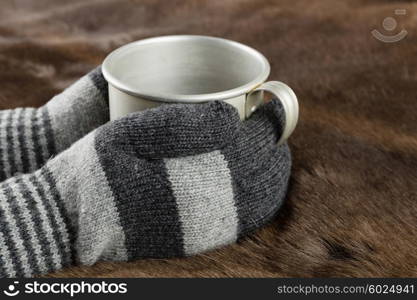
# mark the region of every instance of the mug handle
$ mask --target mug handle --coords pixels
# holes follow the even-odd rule
[[[245,112],[247,118],[255,111],[260,104],[259,99],[257,104],[253,102],[260,98],[258,97],[250,97],[255,93],[261,92],[265,91],[270,93],[280,101],[283,107],[285,114],[285,123],[283,131],[281,136],[278,142],[278,146],[279,145],[286,141],[291,134],[294,130],[298,121],[299,113],[299,107],[296,95],[290,87],[283,83],[278,81],[270,81],[260,85],[249,93],[247,97]],[[249,100],[252,98],[253,100]]]

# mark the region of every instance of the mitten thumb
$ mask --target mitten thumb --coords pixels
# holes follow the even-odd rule
[[[285,124],[285,112],[281,102],[277,99],[272,99],[271,101],[258,108],[246,121],[242,122],[242,127],[241,129],[245,138],[246,142],[258,147],[268,144],[274,148],[276,148],[278,142],[282,135]]]

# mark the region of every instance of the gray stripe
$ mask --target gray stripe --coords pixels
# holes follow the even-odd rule
[[[40,168],[43,165],[44,161],[42,153],[41,139],[40,132],[40,127],[37,115],[38,115],[37,111],[39,111],[36,109],[32,111],[31,118],[31,122],[32,140],[34,145],[34,149],[33,152],[35,156],[36,166],[36,168]]]
[[[285,197],[291,168],[291,158],[287,143],[277,147],[278,137],[282,131],[278,120],[271,107],[275,103],[271,102],[257,110],[249,119],[244,122],[234,138],[233,143],[227,145],[220,150],[227,161],[233,183],[233,189],[239,220],[239,237],[244,235],[258,228],[270,220],[281,206]],[[282,112],[276,115],[284,115]]]
[[[35,155],[36,150],[34,145],[32,127],[32,113],[33,115],[35,109],[31,108],[29,108],[25,110],[24,121],[24,131],[23,135],[24,137],[24,141],[26,144],[27,154],[27,158],[28,162],[27,171],[31,171],[36,170],[37,167]]]
[[[14,174],[16,171],[14,159],[14,155],[13,151],[14,149],[13,134],[14,127],[13,129],[13,121],[15,113],[15,110],[11,110],[6,121],[6,138],[5,140],[7,144],[6,143],[5,151],[7,152],[7,156],[6,158],[9,169],[6,172],[6,176],[7,178]]]
[[[26,173],[33,170],[29,168],[29,162],[28,158],[29,154],[28,143],[27,145],[28,138],[29,137],[25,136],[26,131],[25,127],[27,122],[28,114],[27,112],[31,110],[30,108],[24,108],[21,112],[19,116],[17,127],[18,138],[18,142],[21,152],[21,169],[18,170],[23,173]]]
[[[17,275],[16,271],[15,271],[13,266],[12,259],[9,249],[5,241],[5,238],[2,232],[0,230],[0,260],[1,262],[7,277],[16,277]]]
[[[23,246],[28,255],[27,258],[31,272],[34,274],[39,274],[39,271],[37,263],[35,259],[35,253],[34,246],[31,242],[31,237],[29,231],[29,224],[25,222],[27,218],[22,214],[21,203],[25,199],[19,198],[16,192],[18,189],[18,185],[17,181],[19,177],[17,175],[7,183],[9,184],[4,184],[2,188],[6,196],[8,202],[9,202],[11,214],[16,222],[17,228],[20,234],[22,241]]]
[[[101,70],[101,66],[97,66],[93,71],[89,72],[88,77],[90,78],[97,89],[101,94],[103,99],[104,103],[108,104],[108,86],[107,82],[103,76]]]
[[[23,170],[22,158],[21,147],[19,139],[20,132],[19,131],[19,126],[21,114],[23,113],[23,109],[21,108],[16,108],[12,117],[12,120],[11,127],[10,131],[12,135],[13,147],[13,152],[11,155],[14,159],[14,173],[12,169],[12,175],[13,175],[18,172],[22,172]]]
[[[66,201],[66,207],[72,212],[76,212],[79,226],[78,233],[78,237],[76,245],[79,254],[78,258],[82,264],[91,264],[95,262],[99,259],[123,261],[127,260],[127,254],[125,246],[125,236],[122,228],[114,201],[114,197],[98,159],[94,146],[94,132],[84,138],[78,143],[74,144],[72,148],[61,155],[58,160],[54,160],[48,163],[48,168],[56,179],[57,188],[59,192]],[[73,194],[80,191],[69,188],[75,184],[83,187],[81,194]],[[93,173],[95,184],[84,184],[90,181]],[[65,169],[65,175],[61,174]],[[100,220],[99,224],[96,220]]]
[[[23,276],[24,273],[23,270],[22,264],[19,258],[17,247],[15,244],[11,228],[11,224],[8,223],[5,214],[3,207],[3,203],[1,202],[5,201],[5,199],[0,197],[0,229],[3,235],[4,239],[4,241],[8,247],[11,260],[10,262],[13,266],[14,270],[18,277],[19,276]]]
[[[91,131],[109,120],[108,104],[104,101],[101,93],[97,88],[90,77],[86,75],[72,85],[59,95],[55,96],[52,100],[47,103],[46,107],[51,117],[51,125],[54,131],[56,150],[60,152]]]
[[[83,160],[80,165],[84,168],[77,174],[73,176],[78,179],[80,183],[91,181],[91,174],[95,175],[96,184],[86,186],[83,192],[83,199],[81,199],[80,216],[80,226],[78,246],[83,250],[80,254],[80,262],[87,264],[91,264],[95,262],[100,258],[106,260],[126,261],[128,257],[125,245],[125,236],[122,228],[120,224],[119,216],[115,204],[113,194],[108,184],[107,180],[96,153],[94,146],[94,135],[90,135],[83,140],[85,148],[82,158]],[[103,228],[102,223],[108,224]],[[99,209],[99,207],[105,207],[105,209]],[[100,220],[99,224],[96,220]]]
[[[40,244],[38,235],[35,229],[38,225],[33,220],[37,213],[37,212],[29,209],[29,203],[30,199],[24,196],[21,191],[22,187],[21,182],[22,178],[17,178],[17,182],[16,185],[11,185],[11,189],[16,196],[16,201],[15,202],[18,209],[18,214],[21,218],[22,224],[26,229],[29,238],[30,248],[32,248],[38,269],[43,274],[47,269],[42,249]]]
[[[8,200],[4,192],[4,188],[0,188],[0,197],[1,207],[4,213],[4,221],[9,224],[10,232],[11,237],[15,245],[17,254],[20,260],[22,265],[23,271],[25,277],[32,277],[32,271],[29,266],[28,258],[29,254],[23,244],[24,242],[22,237],[18,230],[18,226],[12,213],[9,205]],[[10,179],[3,184],[11,184],[15,178]]]
[[[1,154],[0,161],[1,159],[0,180],[3,180],[10,176],[10,169],[11,167],[8,158],[8,153],[7,149],[8,145],[7,140],[7,128],[9,123],[8,121],[9,115],[11,112],[11,110],[6,110],[1,112],[0,117],[0,141],[1,145],[0,146]]]
[[[31,213],[31,217],[34,229],[39,243],[40,249],[42,253],[41,256],[42,256],[41,261],[44,257],[45,266],[43,270],[41,262],[40,268],[44,271],[52,270],[56,269],[53,262],[52,258],[51,245],[47,238],[44,225],[45,219],[44,220],[45,214],[38,208],[40,200],[34,199],[40,195],[34,190],[32,185],[26,177],[34,175],[30,175],[26,176],[23,176],[19,181],[20,192],[27,202],[27,208]]]
[[[56,150],[54,138],[54,133],[52,127],[49,113],[46,107],[43,107],[39,109],[42,113],[43,127],[45,131],[45,137],[46,135],[48,154],[49,154],[47,158],[48,159],[52,156],[57,153]]]
[[[34,198],[37,203],[37,207],[40,213],[40,215],[43,221],[42,223],[44,231],[48,240],[52,254],[52,258],[56,269],[60,269],[63,265],[61,252],[60,247],[61,243],[59,236],[57,223],[53,214],[51,206],[49,205],[49,201],[46,199],[44,190],[38,179],[36,178],[40,176],[40,170],[36,172],[25,182],[30,190],[34,192]]]
[[[48,203],[50,208],[55,219],[57,228],[55,229],[61,239],[61,244],[63,261],[64,265],[70,263],[71,251],[70,245],[71,243],[71,239],[68,232],[68,229],[60,210],[56,202],[57,200],[54,194],[53,188],[48,181],[44,174],[42,168],[39,173],[38,180],[39,184],[43,187],[43,191],[45,192],[45,199]]]
[[[174,195],[176,200],[182,226],[184,249],[185,254],[190,255],[211,249],[234,242],[237,237],[238,219],[233,197],[232,183],[229,170],[226,162],[222,154],[218,150],[208,153],[180,158],[166,159],[165,162]]]
[[[47,133],[44,126],[44,114],[42,110],[42,108],[36,110],[36,128],[38,129],[37,133],[39,140],[40,149],[42,154],[42,162],[43,162],[47,161],[52,154],[53,153],[49,153],[48,148],[48,140]]]
[[[140,257],[152,257],[165,258],[175,256],[183,256],[182,233],[176,203],[170,187],[164,161],[159,159],[150,160],[140,159],[135,155],[136,145],[125,143],[125,135],[110,133],[114,125],[102,126],[96,131],[95,146],[101,164],[115,199],[117,209],[120,215],[120,220],[126,239],[125,243],[129,259],[134,259]]]

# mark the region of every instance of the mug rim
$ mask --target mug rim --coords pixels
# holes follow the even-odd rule
[[[167,35],[144,39],[132,42],[118,48],[111,52],[104,60],[102,66],[102,73],[107,82],[121,91],[131,95],[163,102],[175,102],[194,103],[215,100],[225,100],[246,94],[255,89],[267,79],[270,73],[270,65],[265,56],[255,49],[241,43],[223,38],[200,35]],[[193,40],[197,39],[212,40],[224,43],[243,51],[255,58],[262,64],[262,71],[250,81],[238,87],[214,93],[194,94],[170,94],[154,92],[142,92],[138,89],[131,86],[116,78],[109,70],[110,66],[121,53],[128,51],[132,48],[147,44],[156,42],[174,40],[188,40]]]

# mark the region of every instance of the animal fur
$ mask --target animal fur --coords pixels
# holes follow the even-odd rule
[[[99,263],[90,267],[74,267],[48,276],[57,277],[233,277],[417,276],[417,36],[417,3],[410,1],[347,0],[343,1],[323,0],[319,1],[229,0],[191,1],[114,0],[92,1],[79,0],[59,1],[53,0],[31,1],[3,0],[0,9],[0,109],[22,106],[39,106],[101,61],[113,49],[127,42],[148,37],[169,34],[201,34],[225,37],[251,45],[265,54],[271,60],[272,70],[270,78],[283,81],[293,87],[299,98],[301,109],[300,122],[290,141],[294,161],[289,194],[285,205],[272,224],[233,245],[208,253],[184,259],[156,260],[140,260],[129,263]],[[404,27],[409,33],[405,40],[392,44],[382,43],[371,36],[371,29],[379,29],[383,34],[382,20],[393,15],[398,21],[398,31]],[[395,16],[393,11],[402,7],[408,11],[405,16]]]

